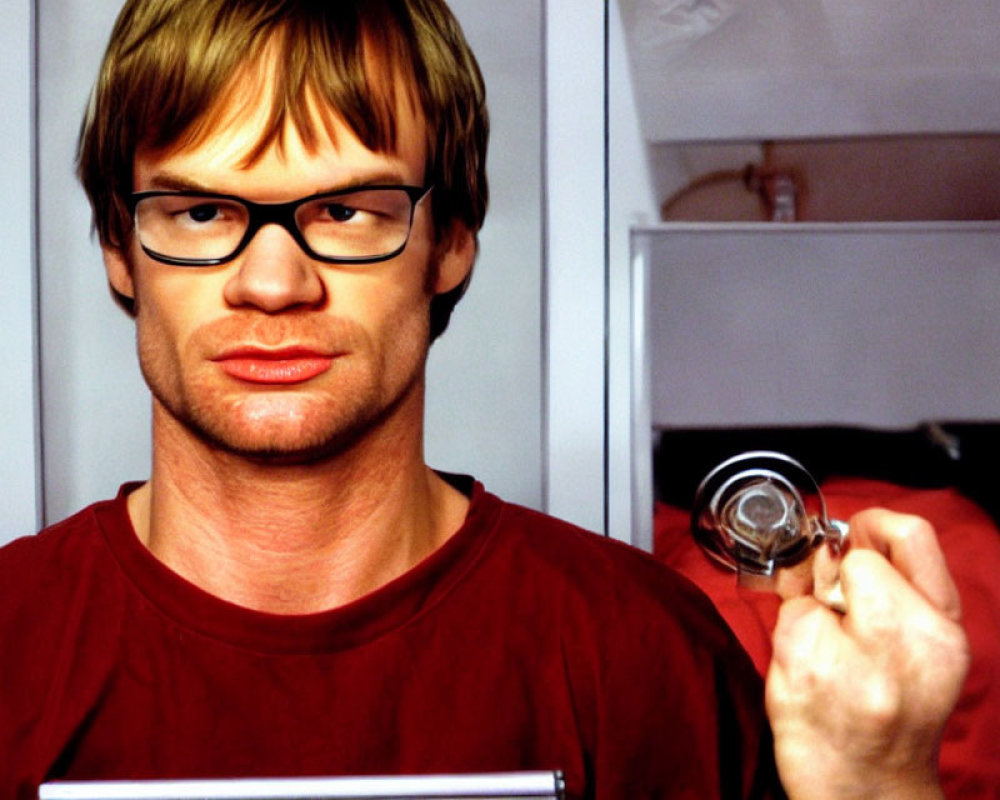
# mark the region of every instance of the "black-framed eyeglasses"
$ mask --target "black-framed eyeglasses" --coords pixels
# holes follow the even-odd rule
[[[312,195],[285,203],[256,203],[237,196],[196,191],[147,191],[130,194],[129,204],[138,241],[145,253],[157,261],[176,266],[203,267],[221,265],[237,257],[265,224],[277,224],[284,228],[311,258],[331,264],[370,264],[393,258],[405,249],[411,230],[416,206],[429,194],[432,188],[401,185],[375,185],[357,187]]]

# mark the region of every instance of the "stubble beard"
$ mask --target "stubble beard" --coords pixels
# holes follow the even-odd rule
[[[335,359],[331,369],[318,380],[322,387],[233,387],[205,364],[197,376],[186,375],[178,357],[173,370],[163,366],[172,356],[158,352],[155,347],[144,346],[140,337],[140,366],[160,413],[166,414],[173,426],[187,432],[210,450],[262,464],[287,465],[310,464],[339,457],[388,424],[405,405],[415,403],[418,415],[422,417],[422,391],[427,348],[405,354],[404,368],[385,364],[385,355],[351,356]]]

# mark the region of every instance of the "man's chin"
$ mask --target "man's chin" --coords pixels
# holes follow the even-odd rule
[[[297,466],[308,465],[333,458],[349,450],[359,437],[355,431],[346,433],[332,433],[324,437],[294,438],[280,438],[276,440],[270,437],[249,438],[207,434],[201,437],[214,451],[236,457],[261,466]]]
[[[277,392],[242,394],[218,397],[205,392],[203,402],[190,405],[176,404],[172,406],[159,397],[163,412],[217,455],[227,454],[261,465],[306,465],[334,458],[348,452],[385,423],[413,393],[417,384],[412,384],[389,403],[381,402],[377,391],[372,386],[353,392],[349,403],[343,392],[339,398],[320,392]]]
[[[354,414],[338,420],[337,415],[328,413],[298,416],[284,415],[257,415],[249,417],[237,414],[205,419],[190,418],[181,422],[216,453],[230,455],[264,466],[283,466],[306,465],[335,457],[351,449],[372,425],[372,420],[365,414]]]

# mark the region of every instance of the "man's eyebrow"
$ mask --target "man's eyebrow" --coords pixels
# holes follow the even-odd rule
[[[153,175],[149,181],[150,189],[154,190],[171,191],[185,191],[212,192],[209,188],[192,180],[180,177],[171,173],[164,172]]]
[[[357,175],[330,188],[329,191],[337,191],[341,189],[348,189],[360,186],[397,185],[401,185],[407,183],[400,172],[387,170],[378,172]]]
[[[325,186],[318,186],[311,194],[331,193],[360,187],[386,185],[401,185],[407,183],[400,172],[388,170],[364,174],[358,174],[338,183]],[[188,191],[215,194],[225,194],[228,192],[220,192],[217,188],[211,187],[197,181],[168,172],[160,172],[153,175],[149,180],[149,189],[159,191]]]

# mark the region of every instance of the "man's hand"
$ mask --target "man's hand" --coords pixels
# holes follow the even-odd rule
[[[847,613],[839,614],[807,595],[784,601],[774,634],[774,653],[767,677],[766,700],[775,738],[776,758],[783,785],[791,798],[906,798],[941,797],[936,767],[940,733],[959,695],[969,662],[968,643],[960,623],[960,600],[931,526],[920,518],[882,510],[868,510],[850,520],[850,548],[840,565],[840,577]],[[817,553],[816,571],[829,571],[828,552]]]

